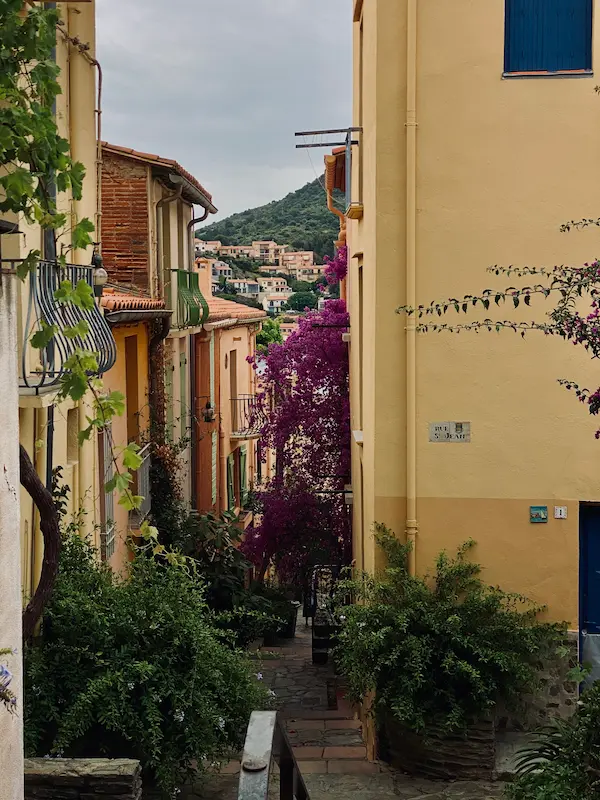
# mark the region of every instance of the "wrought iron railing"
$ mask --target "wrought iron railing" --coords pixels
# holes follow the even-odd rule
[[[243,395],[236,398],[231,398],[231,434],[232,438],[255,438],[259,436],[266,421],[266,417],[264,412],[262,400],[254,395]]]
[[[252,713],[247,731],[239,779],[238,800],[269,800],[269,785],[273,763],[279,766],[280,800],[311,800],[283,725],[276,711],[256,711]]]
[[[95,302],[92,308],[86,309],[71,303],[62,304],[56,301],[55,293],[62,282],[69,281],[74,287],[83,280],[93,289],[93,266],[71,265],[62,266],[53,261],[40,261],[27,277],[28,289],[23,311],[20,388],[22,394],[37,394],[56,387],[65,371],[65,362],[79,349],[96,354],[98,366],[97,374],[104,374],[114,365],[116,358],[116,345],[112,332],[101,311]],[[42,327],[42,323],[55,326],[56,332],[48,345],[42,349],[36,349],[31,346],[30,339]],[[64,329],[75,326],[83,320],[88,323],[88,333],[83,337],[68,338]],[[2,261],[3,265],[15,268],[21,262],[15,261]]]
[[[143,460],[137,471],[137,493],[144,498],[140,509],[140,515],[143,520],[148,516],[151,510],[151,494],[150,477],[151,455],[151,445],[148,444],[140,450],[138,454]]]

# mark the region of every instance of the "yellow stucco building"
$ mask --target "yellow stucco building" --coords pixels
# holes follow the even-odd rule
[[[548,605],[550,618],[566,620],[572,629],[586,628],[594,613],[595,587],[588,581],[600,528],[593,503],[600,502],[599,451],[593,420],[556,381],[568,377],[595,389],[597,370],[582,349],[540,334],[523,339],[513,334],[417,335],[414,319],[395,313],[398,307],[476,293],[490,285],[504,287],[512,281],[486,275],[488,265],[580,265],[595,256],[595,233],[560,233],[562,222],[599,215],[600,195],[594,177],[600,169],[597,129],[600,112],[592,75],[600,45],[600,28],[592,15],[592,3],[548,0],[548,14],[536,14],[539,4],[518,0],[468,1],[354,0],[354,131],[347,203],[349,258],[348,297],[351,320],[351,384],[354,515],[354,555],[358,566],[373,570],[379,562],[371,531],[376,520],[414,541],[413,568],[423,574],[443,547],[451,550],[470,537],[478,541],[474,557],[484,565],[484,579]],[[329,183],[345,189],[346,155],[342,152],[326,158]],[[534,506],[548,509],[547,523],[534,523]],[[542,301],[532,304],[538,319],[551,307]],[[499,318],[521,317],[518,311],[499,308]]]

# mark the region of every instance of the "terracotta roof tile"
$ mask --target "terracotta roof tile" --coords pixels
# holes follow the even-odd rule
[[[149,297],[127,293],[111,287],[106,287],[101,298],[101,304],[104,309],[109,312],[125,310],[132,310],[165,309],[165,300],[155,299]]]
[[[154,164],[171,167],[176,172],[187,180],[212,203],[212,196],[193,175],[183,168],[177,161],[159,156],[155,154],[151,154],[125,147],[111,144],[103,141],[102,148],[116,153],[149,163]]]
[[[221,298],[213,296],[207,298],[209,309],[209,322],[221,321],[227,319],[235,319],[241,322],[248,319],[254,319],[267,316],[265,311]]]

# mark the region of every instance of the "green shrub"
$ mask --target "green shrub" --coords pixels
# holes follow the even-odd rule
[[[433,575],[423,578],[410,576],[407,567],[409,547],[398,542],[390,531],[377,525],[376,537],[387,557],[388,567],[376,578],[366,575],[357,580],[342,582],[337,596],[344,599],[351,592],[360,603],[345,606],[340,616],[342,624],[336,656],[339,667],[347,677],[352,698],[359,702],[370,692],[375,691],[375,710],[390,712],[399,722],[416,731],[423,731],[428,723],[435,723],[448,731],[462,729],[473,719],[491,710],[500,699],[513,708],[521,695],[535,688],[539,661],[557,650],[565,631],[560,625],[539,623],[536,618],[541,609],[530,604],[526,599],[487,585],[480,578],[481,567],[465,559],[474,542],[464,544],[453,559],[443,553],[438,557]]]
[[[540,733],[538,740],[533,746],[523,751],[517,759],[518,773],[514,782],[507,787],[507,796],[513,800],[597,800],[600,795],[600,684],[596,684],[583,693],[576,715],[566,721],[556,721],[553,726]]]
[[[225,759],[242,744],[251,710],[266,707],[267,695],[244,656],[224,643],[204,599],[202,583],[186,566],[160,563],[142,553],[135,558],[125,579],[116,577],[106,566],[97,563],[93,550],[75,535],[65,542],[55,591],[43,619],[41,637],[25,651],[25,720],[26,748],[29,755],[62,754],[73,757],[128,757],[140,759],[146,773],[168,794],[197,766]]]

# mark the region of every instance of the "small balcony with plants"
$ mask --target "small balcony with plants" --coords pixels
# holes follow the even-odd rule
[[[21,395],[39,395],[60,389],[62,377],[69,373],[74,358],[85,359],[85,370],[91,376],[104,374],[114,365],[116,358],[116,344],[111,330],[95,300],[97,292],[94,281],[95,266],[67,264],[41,259],[26,277],[21,292],[20,321],[20,364],[19,387]],[[21,262],[2,260],[3,269],[16,270]]]

